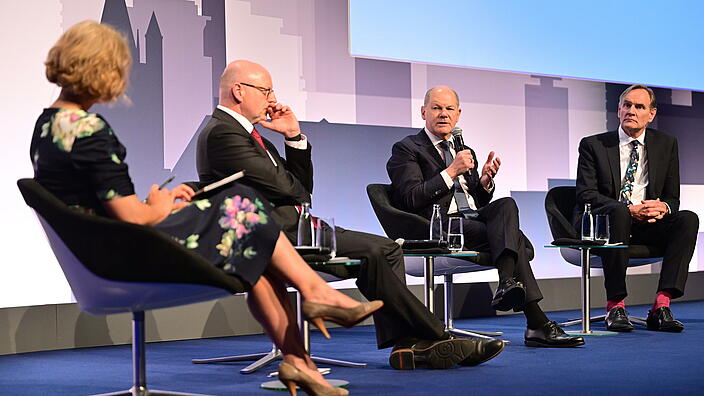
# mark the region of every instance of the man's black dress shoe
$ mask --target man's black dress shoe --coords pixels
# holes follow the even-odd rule
[[[684,329],[684,325],[673,317],[672,313],[669,307],[662,307],[653,311],[649,310],[646,321],[648,330],[652,330],[668,332],[680,332]]]
[[[630,331],[634,329],[634,327],[630,321],[624,308],[620,307],[613,307],[608,313],[605,319],[606,328],[610,331],[621,332],[626,332]]]
[[[509,278],[500,281],[491,303],[492,308],[498,311],[508,311],[512,309],[524,306],[526,294],[525,289],[521,282],[517,282],[514,278]]]
[[[486,361],[498,355],[503,349],[504,345],[503,341],[491,339],[467,338],[460,338],[453,337],[442,340],[428,340],[408,339],[398,343],[393,349],[389,358],[390,365],[396,370],[412,370],[418,367],[423,367],[433,369],[447,369],[457,364],[468,365],[476,365]]]
[[[527,328],[525,332],[525,345],[532,347],[577,347],[585,344],[583,337],[579,336],[571,336],[566,334],[555,321],[549,321],[540,328],[533,330],[534,329]]]
[[[476,343],[476,346],[468,356],[458,364],[464,366],[475,366],[496,357],[502,351],[506,345],[506,343],[500,339],[466,338]]]

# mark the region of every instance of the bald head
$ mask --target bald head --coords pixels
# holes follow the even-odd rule
[[[269,72],[262,66],[253,62],[245,60],[237,60],[228,64],[220,78],[220,104],[224,106],[229,107],[237,102],[232,92],[233,86],[238,83],[247,83],[255,85],[260,85],[266,83],[267,88],[271,88],[271,78]]]
[[[455,105],[459,107],[459,98],[457,93],[453,89],[446,86],[437,86],[429,89],[426,93],[424,99],[424,106],[427,106],[433,96],[437,94],[441,94],[449,92],[454,96],[455,100]]]

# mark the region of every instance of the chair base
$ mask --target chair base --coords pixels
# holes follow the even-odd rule
[[[632,316],[628,315],[632,323],[638,324],[643,326],[647,326],[646,318]],[[571,326],[579,324],[582,324],[582,318],[572,319],[565,322],[559,323],[560,326]],[[600,315],[596,316],[590,316],[590,322],[595,322],[604,321],[607,315]]]
[[[240,370],[240,374],[249,374],[276,361],[281,360],[283,356],[279,349],[273,346],[271,351],[267,353],[263,353],[231,356],[211,358],[196,359],[192,359],[192,363],[197,364],[224,363],[231,362],[255,360],[253,363]],[[328,364],[345,367],[366,367],[367,363],[359,363],[322,357],[311,355],[311,359],[316,363]]]
[[[452,328],[449,328],[445,330],[452,334],[463,336],[471,337],[486,338],[488,339],[503,335],[503,332],[481,331],[477,330],[463,329]]]
[[[272,346],[272,350],[267,353],[263,353],[229,356],[212,358],[192,359],[192,363],[197,364],[225,363],[230,362],[247,361],[254,360],[256,361],[240,370],[240,374],[249,374],[274,362],[282,359],[282,354],[280,350],[274,346]]]
[[[93,396],[210,396],[210,395],[190,393],[173,392],[161,390],[156,390],[143,388],[137,389],[133,388],[129,390],[107,393],[92,395]]]

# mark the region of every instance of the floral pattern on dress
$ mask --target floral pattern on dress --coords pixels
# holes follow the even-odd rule
[[[197,234],[191,234],[184,240],[179,239],[175,237],[173,238],[177,241],[176,242],[184,246],[189,249],[195,249],[199,247],[199,245],[198,241],[201,235]]]
[[[122,197],[119,193],[112,189],[110,189],[103,194],[104,200],[111,200]]]
[[[242,198],[239,194],[225,199],[221,207],[222,216],[219,220],[219,226],[225,230],[221,238],[221,243],[216,246],[222,256],[229,257],[243,256],[248,259],[255,257],[257,253],[251,246],[243,250],[242,243],[235,243],[245,239],[253,230],[258,224],[267,224],[269,220],[267,215],[264,210],[264,204],[258,199],[252,201],[248,198]]]
[[[193,202],[193,203],[199,210],[204,211],[209,208],[210,208],[212,204],[211,203],[209,199],[201,199]]]
[[[53,142],[63,151],[70,152],[76,139],[89,136],[105,127],[105,123],[97,115],[86,112],[82,110],[72,109],[60,109],[54,116],[52,120],[42,125],[42,132],[40,137],[45,137],[51,134]]]

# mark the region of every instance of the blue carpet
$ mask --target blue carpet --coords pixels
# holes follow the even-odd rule
[[[350,329],[332,329],[333,340],[325,340],[319,332],[312,332],[313,355],[365,362],[370,365],[366,368],[334,368],[329,377],[349,380],[352,395],[500,395],[513,394],[538,395],[564,393],[581,394],[656,395],[665,393],[687,395],[704,394],[704,376],[702,366],[704,350],[704,302],[673,303],[673,313],[687,326],[682,334],[670,334],[648,331],[638,326],[634,332],[611,336],[587,338],[587,346],[574,349],[544,349],[523,347],[524,318],[516,315],[456,321],[456,326],[481,330],[501,330],[512,343],[495,359],[476,367],[459,367],[448,370],[394,371],[387,363],[389,350],[376,350],[373,327],[367,326]],[[127,389],[131,381],[130,346],[114,346],[0,356],[0,395],[81,395]],[[249,375],[242,375],[237,371],[246,364],[239,363],[192,365],[190,358],[264,352],[271,348],[264,335],[199,340],[153,343],[147,345],[147,380],[150,388],[186,392],[197,392],[215,395],[281,395],[285,393],[262,390],[258,388],[275,365]],[[550,313],[551,320],[562,321],[579,315],[576,310]],[[646,306],[630,307],[631,314],[645,316]],[[603,323],[594,323],[594,330],[604,330]]]

